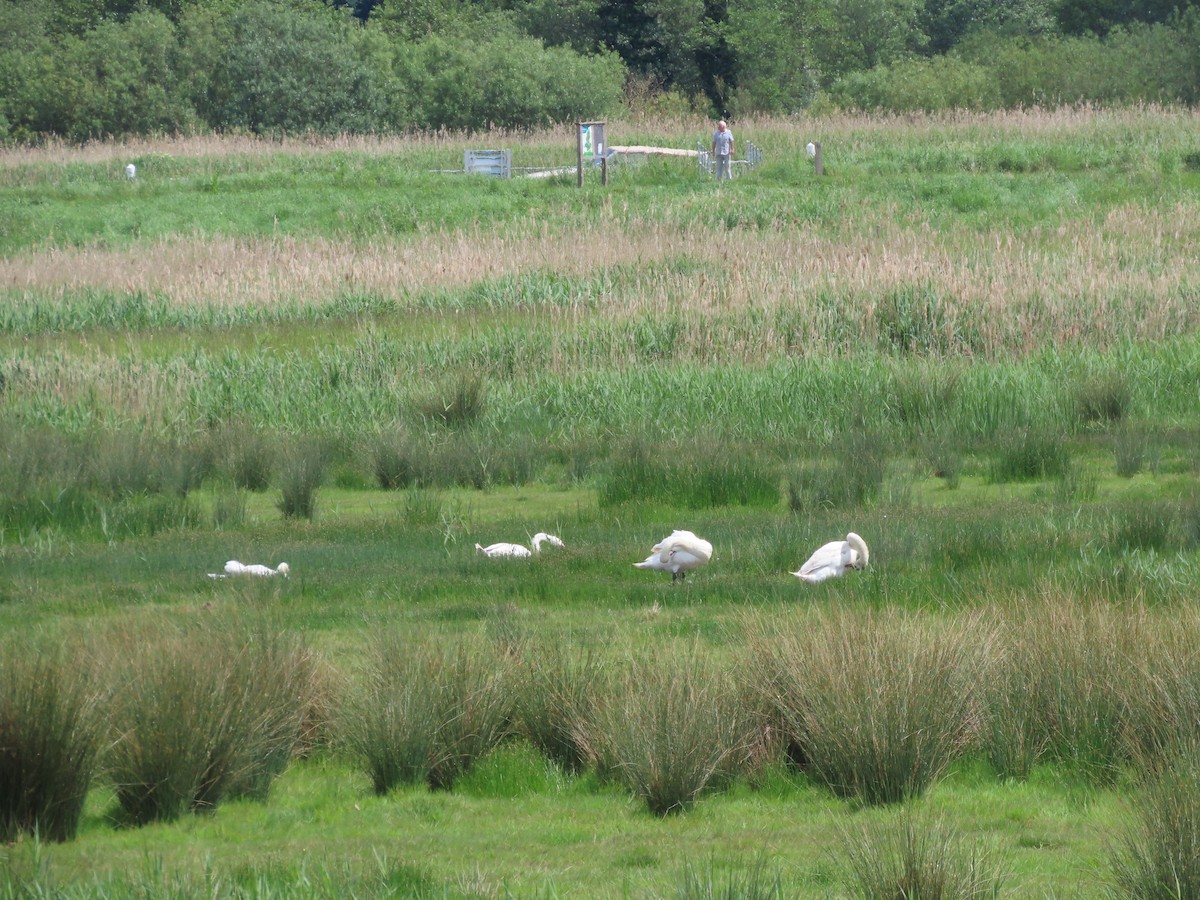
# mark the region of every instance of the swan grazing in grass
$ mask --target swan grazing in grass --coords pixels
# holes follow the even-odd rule
[[[659,571],[669,571],[672,575],[672,581],[683,580],[689,570],[701,567],[710,560],[713,550],[711,543],[686,530],[677,530],[662,541],[654,546],[646,560],[632,564],[638,568]]]
[[[237,576],[246,575],[260,577],[268,577],[278,575],[288,576],[290,569],[286,562],[282,562],[275,568],[260,564],[244,564],[237,560],[230,560],[225,564],[223,573],[208,573],[208,577],[218,579],[230,576]]]
[[[524,545],[512,543],[495,543],[485,547],[477,543],[475,546],[476,552],[492,558],[525,558],[541,551],[541,544],[545,542],[558,547],[565,547],[565,543],[555,535],[539,532],[531,538],[532,551]]]
[[[859,535],[849,532],[844,541],[829,542],[818,549],[799,570],[791,573],[802,580],[811,583],[817,583],[833,577],[838,577],[853,569],[864,569],[868,562],[869,554],[867,546]]]

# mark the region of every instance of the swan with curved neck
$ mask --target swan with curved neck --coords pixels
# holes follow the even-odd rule
[[[706,565],[712,557],[713,547],[711,543],[686,530],[677,530],[662,541],[652,547],[650,554],[644,561],[632,564],[637,568],[655,571],[666,571],[671,573],[672,581],[683,580],[689,571]]]
[[[868,566],[869,550],[863,539],[854,532],[849,532],[845,540],[829,542],[815,551],[799,570],[791,573],[807,583],[818,583],[830,578],[839,577],[851,570],[860,570]]]
[[[493,558],[528,558],[534,553],[540,553],[543,542],[559,547],[565,547],[565,543],[559,537],[540,531],[531,538],[532,550],[522,544],[500,542],[485,547],[476,542],[475,549],[477,553]]]

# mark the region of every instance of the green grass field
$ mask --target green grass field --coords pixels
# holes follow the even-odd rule
[[[853,117],[736,122],[737,139],[763,148],[764,164],[720,186],[677,157],[614,164],[610,177],[491,180],[454,174],[465,148],[512,147],[514,167],[571,165],[571,130],[399,140],[263,141],[205,139],[0,150],[0,582],[0,762],[18,771],[22,674],[40,649],[94,687],[97,762],[71,839],[36,837],[6,809],[28,784],[0,775],[0,891],[5,896],[827,897],[842,896],[1157,897],[1133,852],[1149,818],[1182,844],[1200,831],[1200,781],[1187,766],[1200,742],[1200,677],[1193,662],[1200,566],[1200,167],[1192,113],[1151,108],[883,119]],[[158,662],[254,692],[258,636],[302,643],[309,740],[260,800],[231,796],[173,819],[135,826],[117,764],[132,765]],[[444,790],[407,783],[378,795],[357,746],[383,702],[365,686],[387,675],[393,693],[454,670],[427,653],[463,645],[520,709],[548,701],[556,676],[581,691],[568,723],[587,751],[578,771],[546,755],[510,709],[499,737]],[[638,758],[662,724],[667,763],[733,738],[699,793],[662,817],[648,810]],[[715,558],[681,583],[631,566],[676,527],[710,539]],[[790,576],[816,547],[855,530],[871,545],[869,567],[811,586]],[[608,123],[611,143],[693,149],[710,128],[702,121]],[[566,541],[528,560],[486,560],[474,545],[528,540],[541,530]],[[837,781],[864,732],[888,748],[873,774]],[[291,566],[288,579],[208,579],[230,559]],[[931,777],[896,802],[875,802],[871,779],[906,778],[919,768]],[[940,890],[892,872],[907,865],[916,873],[969,871]],[[903,753],[944,724],[937,765]],[[190,713],[169,700],[157,717],[182,734]],[[821,140],[826,172],[816,177],[803,146]],[[1200,879],[1147,852],[1181,886]],[[589,660],[586,677],[555,669],[564,659]]]

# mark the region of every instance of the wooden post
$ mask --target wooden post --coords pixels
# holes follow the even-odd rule
[[[815,149],[814,164],[815,173],[818,177],[823,175],[823,169],[822,146],[820,142],[814,142]]]
[[[608,177],[607,154],[601,156],[601,164],[602,186],[608,186]]]

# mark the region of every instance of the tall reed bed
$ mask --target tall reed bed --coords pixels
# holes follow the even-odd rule
[[[240,422],[283,433],[328,434],[332,427],[341,439],[372,433],[392,423],[440,425],[531,436],[546,442],[565,434],[654,433],[693,434],[702,430],[732,442],[795,439],[826,441],[853,426],[898,433],[909,440],[934,434],[982,443],[1008,431],[1072,436],[1098,427],[1076,402],[1077,386],[1087,380],[1097,357],[1084,350],[998,363],[937,358],[902,359],[859,344],[852,357],[819,354],[798,358],[779,351],[732,359],[713,345],[701,350],[663,335],[664,351],[622,347],[641,322],[593,343],[586,328],[556,334],[552,325],[512,325],[431,339],[360,332],[317,353],[228,347],[216,354],[187,349],[167,363],[123,355],[94,358],[37,356],[7,360],[4,393],[8,415],[20,415],[24,430],[39,426],[72,433],[103,429],[195,432]],[[1194,383],[1200,379],[1200,356],[1192,339],[1184,338],[1155,345],[1127,345],[1121,349],[1126,391],[1137,398],[1140,428],[1150,419],[1189,422],[1194,418]],[[917,378],[929,385],[925,397],[911,384]],[[470,396],[453,393],[475,379]]]

